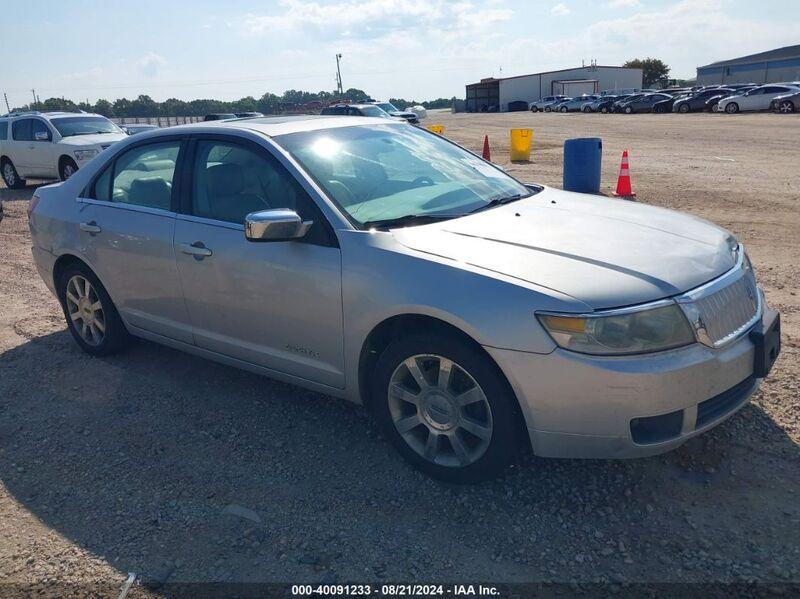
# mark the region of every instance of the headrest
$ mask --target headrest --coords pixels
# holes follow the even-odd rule
[[[162,178],[156,177],[146,178],[135,179],[131,184],[128,196],[128,202],[132,204],[147,206],[166,210],[170,210],[171,206],[171,188]]]
[[[240,193],[244,187],[244,174],[241,165],[234,163],[226,163],[209,167],[206,172],[207,182],[207,189],[210,194],[222,196],[227,195],[234,195]]]

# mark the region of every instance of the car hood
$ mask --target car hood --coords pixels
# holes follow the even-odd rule
[[[74,146],[83,146],[104,145],[116,142],[128,138],[128,135],[124,133],[106,133],[102,134],[97,134],[70,136],[62,138],[59,143]]]
[[[404,117],[412,117],[416,118],[417,114],[413,112],[407,111],[393,111],[389,113],[393,116]]]
[[[729,232],[697,217],[634,202],[566,192],[546,188],[534,196],[466,217],[420,226],[392,230],[395,239],[407,248],[464,263],[568,295],[595,309],[620,307],[653,301],[685,292],[723,274],[734,266],[736,241]]]

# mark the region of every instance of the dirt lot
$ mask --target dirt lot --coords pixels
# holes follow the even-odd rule
[[[604,141],[603,191],[613,190],[622,149],[629,149],[637,201],[684,210],[710,219],[734,231],[747,246],[771,305],[782,311],[784,348],[772,375],[746,409],[710,433],[663,457],[620,462],[531,459],[502,480],[476,487],[451,487],[428,479],[407,467],[382,439],[359,407],[143,342],[122,355],[96,360],[81,353],[66,331],[57,303],[39,279],[30,257],[25,208],[34,187],[15,193],[1,188],[7,213],[0,231],[0,583],[33,582],[109,583],[108,594],[115,594],[130,571],[144,581],[560,581],[591,582],[739,581],[800,582],[800,419],[798,342],[800,327],[800,117],[771,115],[606,116],[516,113],[509,115],[435,115],[450,137],[478,151],[488,132],[495,162],[507,163],[508,127],[525,126],[535,129],[533,163],[508,167],[527,180],[560,186],[562,143],[567,137],[600,136]]]

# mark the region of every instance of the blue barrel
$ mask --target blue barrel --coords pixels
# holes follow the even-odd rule
[[[580,138],[566,140],[564,146],[563,185],[564,190],[583,193],[598,193],[600,189],[601,178],[602,140],[598,138]]]

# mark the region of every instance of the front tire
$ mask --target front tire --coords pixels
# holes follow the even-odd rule
[[[10,189],[23,189],[26,185],[26,180],[20,177],[13,164],[10,160],[4,160],[2,164],[2,177],[6,185]]]
[[[566,106],[562,106],[560,109],[561,114],[562,113],[564,113],[568,112],[568,108]]]
[[[681,113],[685,114],[690,112],[690,108],[688,104],[681,104],[679,107],[678,111]]]
[[[74,160],[68,157],[64,157],[60,162],[59,167],[59,174],[61,181],[65,181],[77,172],[78,167]]]
[[[629,106],[624,109],[625,114],[632,114],[633,112],[633,111],[632,107]]]
[[[530,108],[531,112],[535,113],[539,111],[537,105],[536,107],[535,105]]]
[[[737,103],[733,102],[729,103],[725,106],[725,112],[728,114],[735,114],[739,112],[739,107]]]
[[[404,458],[417,468],[435,478],[456,483],[473,483],[498,477],[516,457],[518,448],[519,411],[516,400],[503,376],[487,355],[453,335],[414,335],[394,341],[384,351],[377,362],[373,379],[372,396],[375,416],[390,441]]]
[[[58,294],[69,330],[78,345],[87,353],[94,356],[110,355],[119,351],[129,344],[130,337],[110,297],[100,281],[88,267],[78,263],[67,267],[59,276],[58,285]]]

